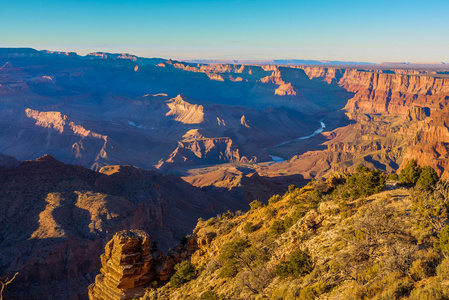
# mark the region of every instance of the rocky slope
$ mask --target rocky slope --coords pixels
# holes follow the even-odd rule
[[[337,174],[326,181],[316,180],[300,190],[293,186],[282,196],[274,195],[267,206],[254,205],[250,211],[244,214],[227,213],[208,220],[199,220],[190,241],[195,241],[197,249],[184,257],[194,271],[173,271],[172,276],[185,279],[180,284],[172,279],[169,283],[159,282],[153,286],[142,284],[149,287],[143,299],[281,299],[445,299],[449,294],[447,271],[448,261],[435,245],[442,228],[422,224],[427,212],[415,208],[430,204],[447,203],[447,197],[438,195],[447,195],[447,184],[436,184],[435,198],[425,204],[421,201],[428,196],[427,192],[417,189],[398,188],[392,182],[386,185],[387,190],[376,194],[373,190],[362,196],[357,193],[369,186],[374,174],[370,170],[360,171],[352,176],[360,178],[370,173],[364,185],[352,185],[350,178]],[[434,218],[447,224],[446,211],[435,213]]]
[[[6,297],[16,299],[85,299],[87,285],[92,281],[100,266],[99,256],[108,240],[118,231],[132,229],[143,230],[151,235],[151,241],[156,242],[159,250],[166,250],[178,244],[182,237],[191,232],[200,217],[207,218],[226,211],[245,210],[256,196],[266,200],[271,193],[277,192],[277,185],[264,178],[244,180],[239,183],[239,189],[254,191],[243,197],[241,192],[223,190],[217,191],[202,190],[173,175],[164,175],[130,166],[107,166],[97,172],[79,166],[67,165],[47,155],[33,161],[18,162],[11,157],[1,155],[0,178],[0,204],[0,222],[5,225],[0,228],[0,278],[19,271],[17,278],[8,288]],[[162,268],[158,276],[164,278],[170,274],[173,266],[180,258],[176,256],[161,256],[155,259],[157,268]]]
[[[123,229],[141,229],[149,232],[154,240],[158,242],[159,249],[166,249],[175,245],[194,225],[199,217],[233,208],[209,197],[199,189],[191,186],[176,176],[171,175],[163,176],[153,171],[148,171],[128,166],[110,166],[96,172],[77,166],[66,165],[49,156],[45,156],[34,161],[26,161],[15,167],[0,167],[0,202],[3,209],[0,212],[0,222],[5,225],[0,229],[0,272],[1,276],[18,271],[19,275],[7,293],[7,297],[18,299],[65,299],[78,298],[85,294],[85,288],[99,268],[98,254],[114,233]]]

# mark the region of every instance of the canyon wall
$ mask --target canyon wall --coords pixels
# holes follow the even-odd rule
[[[346,115],[354,124],[338,128],[331,132],[324,132],[320,141],[328,149],[321,151],[300,154],[284,165],[272,166],[271,171],[278,172],[284,169],[295,170],[308,178],[327,174],[331,172],[340,171],[346,172],[354,169],[359,163],[389,172],[393,172],[403,167],[408,160],[415,158],[420,165],[432,165],[440,175],[447,176],[449,141],[449,132],[446,121],[449,116],[449,80],[444,75],[432,74],[403,74],[413,72],[397,72],[401,74],[392,74],[380,71],[374,71],[312,67],[303,67],[304,71],[310,79],[321,80],[330,84],[337,84],[355,95],[345,105]]]

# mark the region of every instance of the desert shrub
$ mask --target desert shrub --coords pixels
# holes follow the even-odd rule
[[[388,176],[388,180],[392,180],[397,181],[399,180],[399,177],[397,173],[393,173]]]
[[[449,199],[449,184],[446,182],[440,182],[435,185],[435,190],[431,191],[419,189],[414,189],[411,193],[412,206],[411,209],[416,215],[418,219],[417,226],[424,229],[428,226],[433,233],[441,231],[446,225],[448,215]]]
[[[276,266],[275,274],[281,278],[291,277],[299,277],[303,275],[308,274],[313,270],[313,266],[311,258],[307,251],[302,251],[301,249],[297,249],[297,250],[293,252],[288,261],[282,262]]]
[[[276,216],[277,212],[277,211],[274,207],[270,206],[268,206],[265,211],[265,215],[267,220],[269,220],[274,217]]]
[[[215,292],[211,290],[208,290],[202,294],[200,299],[203,300],[218,300],[220,299],[219,295]]]
[[[288,193],[291,193],[298,189],[294,184],[290,185],[289,185],[288,189]]]
[[[396,273],[402,276],[407,275],[412,264],[415,259],[415,255],[419,249],[415,241],[406,229],[404,218],[391,207],[387,205],[385,201],[381,200],[367,204],[364,210],[360,210],[357,216],[354,220],[353,226],[348,227],[342,234],[342,238],[347,241],[350,245],[335,255],[335,259],[340,265],[340,272],[350,278],[357,281],[360,284],[372,286],[376,278],[381,278],[391,273]],[[373,267],[378,265],[377,272]],[[377,274],[373,273],[375,270]]]
[[[435,251],[442,252],[445,257],[448,257],[449,255],[449,226],[445,226],[438,234],[438,236],[437,240],[434,244]]]
[[[284,229],[286,230],[295,224],[297,222],[291,217],[286,217],[284,220]]]
[[[415,185],[417,182],[420,176],[420,171],[421,171],[417,163],[416,159],[411,159],[406,165],[400,172],[399,176],[399,180],[404,183],[409,184]]]
[[[212,217],[206,221],[206,226],[210,226],[214,225],[217,220],[215,217]]]
[[[255,231],[257,228],[258,227],[254,226],[252,222],[248,222],[244,225],[243,230],[243,232],[246,234],[248,234]]]
[[[425,299],[440,300],[445,300],[449,298],[449,287],[445,285],[442,285],[441,282],[433,282],[433,283],[422,286],[423,287],[415,288],[410,294],[410,299],[413,300],[421,300]]]
[[[271,205],[278,202],[281,198],[281,196],[279,195],[273,195],[273,196],[269,198],[268,203]]]
[[[407,281],[401,281],[399,282],[395,282],[391,287],[380,294],[376,297],[375,296],[375,300],[394,300],[401,299],[409,295],[412,290],[413,290],[414,286],[413,282]]]
[[[427,262],[420,259],[416,259],[418,260],[413,261],[412,265],[409,270],[410,275],[413,280],[415,281],[419,281],[425,278],[433,275],[433,271],[427,263]]]
[[[449,258],[445,258],[447,259],[442,260],[440,264],[437,266],[436,270],[437,276],[441,278],[441,279],[445,279],[449,278]]]
[[[176,273],[171,277],[170,282],[171,285],[176,288],[179,287],[193,279],[195,277],[196,273],[195,267],[189,262],[188,261],[184,261],[180,263],[178,263],[175,267]]]
[[[326,292],[327,286],[325,282],[320,282],[314,285],[304,287],[300,292],[300,299],[311,300],[312,300]]]
[[[439,179],[438,175],[434,169],[429,166],[425,166],[420,169],[420,175],[417,181],[416,185],[420,188],[426,190],[432,190]]]
[[[273,235],[279,235],[285,232],[284,220],[275,220],[272,224],[270,228],[269,229],[269,233]]]
[[[263,207],[262,201],[261,203],[259,200],[255,200],[249,203],[250,209],[251,210],[255,210]]]
[[[242,272],[240,272],[236,278],[236,280],[241,289],[247,289],[253,294],[257,294],[262,293],[265,287],[267,287],[272,280],[275,275],[272,269],[268,268],[265,265],[261,265],[257,267],[252,269],[248,268]]]
[[[250,246],[248,241],[243,239],[238,239],[237,241],[231,242],[224,244],[222,248],[222,252],[219,258],[222,261],[233,259],[243,252],[244,250]]]
[[[241,255],[245,249],[249,247],[249,242],[243,239],[236,240],[237,241],[224,244],[222,248],[222,252],[219,257],[219,261],[223,263],[223,267],[218,276],[224,278],[229,277],[233,277],[239,272],[240,268]]]
[[[373,194],[377,193],[381,191],[385,188],[386,178],[384,173],[377,171],[379,170],[370,169],[364,166],[358,166],[355,173],[347,177],[346,185],[343,192],[340,196],[344,199],[348,199],[350,197],[357,199],[362,196],[369,196]]]
[[[221,218],[224,219],[230,219],[234,217],[234,214],[228,210],[228,211],[222,214]]]
[[[222,246],[221,253],[219,260],[223,265],[223,267],[218,275],[220,278],[234,277],[242,271],[249,270],[252,274],[255,268],[270,260],[271,256],[267,250],[251,245],[246,239],[239,239],[233,242],[227,243]]]

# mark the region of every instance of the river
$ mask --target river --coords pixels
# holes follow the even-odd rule
[[[272,147],[269,148],[273,148],[278,147],[297,140],[303,140],[308,139],[314,136],[323,132],[326,127],[326,126],[322,119],[320,122],[320,128],[319,128],[316,130],[310,135],[301,137],[291,140],[286,141]],[[279,157],[275,156],[269,155],[272,159],[275,162],[271,164],[278,163],[286,161],[285,160]]]

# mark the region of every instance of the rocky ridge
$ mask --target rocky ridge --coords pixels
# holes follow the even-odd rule
[[[89,286],[89,299],[102,300],[122,300],[135,299],[141,297],[145,294],[147,288],[153,282],[165,282],[171,274],[176,263],[186,259],[197,249],[196,240],[192,239],[187,240],[185,245],[181,245],[172,250],[165,256],[162,252],[153,254],[151,248],[151,240],[149,235],[143,231],[137,230],[131,230],[117,232],[112,239],[105,245],[105,253],[101,255],[101,274],[97,275],[93,284]]]
[[[425,217],[411,207],[419,205],[420,197],[426,197],[424,191],[396,187],[396,183],[387,183],[387,190],[377,193],[371,192],[364,196],[347,196],[347,192],[352,193],[350,184],[345,182],[350,175],[335,174],[327,180],[315,180],[300,190],[293,186],[282,196],[274,195],[267,206],[255,205],[248,213],[227,213],[208,220],[199,220],[191,238],[196,241],[197,248],[192,255],[184,257],[195,270],[195,276],[189,278],[180,286],[170,283],[158,285],[148,290],[143,299],[194,299],[200,298],[248,299],[261,297],[287,299],[362,299],[366,297],[394,298],[400,294],[403,299],[435,298],[435,295],[449,295],[448,281],[446,271],[448,260],[434,248],[435,235],[430,234],[423,236],[423,229],[415,226]],[[448,189],[443,183],[434,187],[444,193]],[[430,225],[425,229],[434,232],[440,231]],[[352,188],[362,190],[366,187],[354,186]],[[436,218],[445,219],[444,212]],[[418,245],[416,238],[421,239]]]
[[[159,281],[167,280],[182,251],[175,247],[184,236],[191,232],[200,217],[210,217],[228,210],[244,210],[253,199],[242,196],[246,187],[251,190],[257,188],[257,197],[265,200],[273,193],[278,192],[278,185],[263,178],[240,181],[237,191],[199,189],[191,185],[177,176],[167,175],[130,166],[105,166],[98,172],[78,166],[67,165],[48,155],[33,161],[18,162],[10,157],[0,155],[0,187],[0,200],[3,208],[0,212],[0,222],[5,225],[0,228],[0,277],[19,271],[18,281],[13,281],[5,296],[15,299],[85,299],[87,285],[92,282],[100,267],[99,255],[116,232],[131,229],[143,230],[151,235],[151,241],[157,242],[158,251],[173,248],[175,252],[153,258]],[[195,247],[189,241],[185,247]]]

